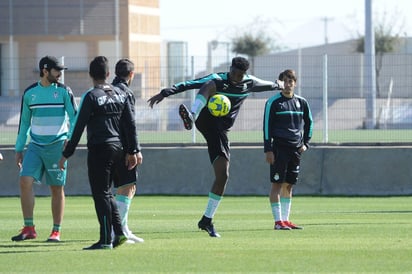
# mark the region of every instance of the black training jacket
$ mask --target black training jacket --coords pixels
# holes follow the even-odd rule
[[[71,138],[63,152],[63,156],[67,158],[73,154],[75,149],[86,126],[87,126],[87,143],[88,149],[99,144],[121,142],[121,131],[124,130],[128,142],[125,148],[126,152],[132,154],[140,151],[138,145],[137,141],[135,121],[131,106],[126,94],[118,88],[108,84],[96,86],[85,93],[82,98],[78,114],[76,118],[75,126]]]

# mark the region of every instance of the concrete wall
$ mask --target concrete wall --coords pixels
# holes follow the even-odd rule
[[[302,160],[300,179],[295,189],[295,195],[412,195],[412,170],[410,166],[412,155],[412,147],[381,146],[377,147],[315,147],[305,153]],[[143,150],[144,161],[139,171],[138,194],[159,194],[206,195],[210,189],[214,177],[205,147],[148,147]],[[227,187],[226,195],[267,195],[270,189],[269,176],[269,168],[264,159],[264,155],[261,147],[253,147],[233,146],[230,173],[230,180]],[[88,183],[86,161],[87,150],[80,147],[69,161],[68,178],[66,189],[66,195],[89,195],[90,191]],[[18,178],[18,170],[14,161],[14,150],[2,148],[1,151],[5,159],[0,164],[0,196],[12,196],[19,195]],[[44,185],[36,186],[35,191],[37,195],[49,195],[49,189]]]

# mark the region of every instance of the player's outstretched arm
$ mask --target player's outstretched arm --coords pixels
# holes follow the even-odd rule
[[[182,88],[179,89],[174,86],[170,88],[165,88],[163,89],[157,94],[148,99],[149,107],[153,108],[154,105],[159,103],[166,97],[182,92],[186,90],[186,88],[183,84]]]
[[[147,102],[149,103],[149,107],[152,108],[153,108],[154,105],[160,103],[164,98],[164,96],[160,93],[157,94],[148,99]]]

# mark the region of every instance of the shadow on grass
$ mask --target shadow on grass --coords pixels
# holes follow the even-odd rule
[[[357,214],[355,213],[364,214],[412,214],[412,211],[410,210],[396,210],[398,211],[392,210],[378,210],[380,211],[374,210],[369,211],[365,210],[367,211],[327,211],[319,212],[319,214]]]
[[[46,241],[42,242],[12,242],[9,244],[0,244],[0,249],[12,249],[10,250],[0,250],[0,254],[11,254],[15,253],[17,254],[21,253],[34,252],[51,252],[50,247],[64,247],[67,252],[66,248],[72,243],[78,244],[83,242],[85,246],[92,241],[89,240],[67,240],[69,241],[51,242]],[[75,247],[74,251],[78,251],[79,249]],[[27,250],[20,250],[25,249]]]
[[[384,211],[357,211],[354,213],[371,214],[395,214],[393,213],[398,214],[411,214],[412,212],[411,210],[394,211],[389,211],[391,210],[387,211],[386,210]]]

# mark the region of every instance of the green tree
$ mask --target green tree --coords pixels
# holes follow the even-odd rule
[[[249,57],[251,65],[251,74],[254,74],[254,58],[257,56],[266,54],[270,52],[270,48],[267,46],[270,42],[270,38],[263,36],[254,36],[250,33],[246,33],[241,36],[237,37],[232,40],[232,51],[236,53],[246,55]]]
[[[375,61],[376,83],[376,97],[381,97],[382,96],[380,87],[379,83],[379,79],[383,64],[383,56],[387,53],[394,52],[400,44],[400,39],[403,27],[395,22],[400,18],[397,16],[393,16],[388,19],[388,14],[384,13],[383,17],[376,22],[374,31],[375,37]],[[359,36],[356,46],[356,51],[364,54],[365,36]]]
[[[248,56],[250,63],[250,70],[251,74],[254,74],[254,61],[256,56],[264,55],[277,50],[280,49],[280,46],[276,46],[273,36],[276,36],[276,32],[268,30],[268,26],[272,24],[270,21],[260,18],[256,18],[250,25],[249,23],[247,28],[243,28],[243,32],[235,32],[239,34],[232,38],[231,45],[232,43],[232,52]],[[272,36],[267,33],[275,33]]]

